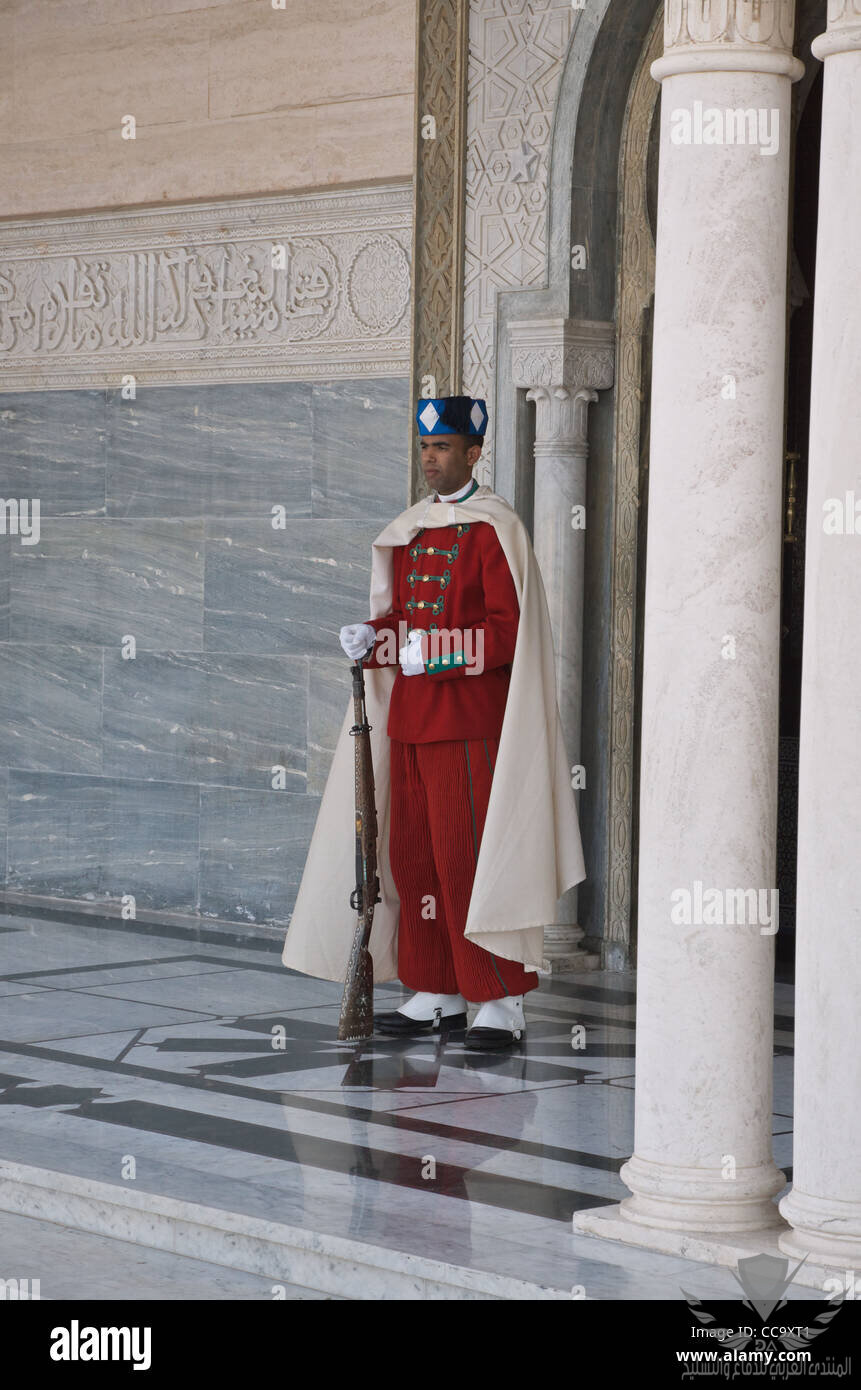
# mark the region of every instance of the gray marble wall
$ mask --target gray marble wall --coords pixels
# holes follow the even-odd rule
[[[370,542],[387,520],[407,505],[408,382],[401,378],[323,384],[279,383],[145,389],[129,402],[118,393],[88,390],[0,395],[0,497],[40,499],[39,542],[28,546],[18,534],[0,534],[0,879],[7,891],[106,904],[133,893],[139,910],[165,910],[249,923],[284,923],[291,910],[340,721],[349,697],[349,668],[337,641],[340,625],[367,617]],[[272,767],[286,767],[286,787],[272,789]],[[135,640],[135,659],[123,659],[123,642]],[[273,507],[284,510],[284,526],[273,527]]]

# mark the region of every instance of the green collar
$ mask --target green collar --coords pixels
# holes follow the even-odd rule
[[[474,494],[474,492],[478,489],[479,485],[473,476],[472,482],[472,486],[468,492],[463,497],[455,499],[452,504],[458,504],[465,501]],[[440,497],[438,493],[436,497]]]

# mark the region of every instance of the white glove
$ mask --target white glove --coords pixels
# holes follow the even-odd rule
[[[399,660],[404,675],[409,676],[425,673],[425,664],[421,648],[421,643],[423,635],[423,631],[419,629],[414,629],[409,632],[407,644],[399,650]]]
[[[347,656],[354,661],[364,656],[368,650],[377,641],[377,633],[373,627],[365,623],[358,623],[342,627],[340,631],[340,641],[342,648]]]

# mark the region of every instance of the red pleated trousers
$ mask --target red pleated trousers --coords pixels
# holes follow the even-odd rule
[[[461,993],[470,1003],[525,993],[539,986],[537,974],[512,961],[497,956],[463,937],[498,747],[498,739],[478,739],[414,744],[391,740],[391,783],[390,862],[401,905],[398,940],[398,970],[400,981],[412,990],[448,994]]]

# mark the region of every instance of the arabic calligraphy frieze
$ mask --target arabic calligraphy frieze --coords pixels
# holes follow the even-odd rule
[[[21,390],[23,385],[54,386],[108,384],[131,372],[143,382],[407,373],[409,348],[409,301],[410,189],[397,187],[367,193],[271,199],[131,214],[95,214],[84,220],[56,219],[0,226],[0,390]]]
[[[286,243],[284,265],[272,265],[268,246],[227,244],[199,251],[184,247],[154,252],[132,252],[115,258],[68,256],[61,264],[49,259],[20,268],[0,263],[0,352],[52,353],[128,349],[164,341],[192,344],[263,341],[264,335],[281,331],[288,336],[314,336],[329,326],[337,306],[337,267],[326,247]]]

